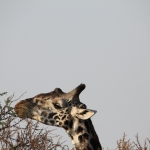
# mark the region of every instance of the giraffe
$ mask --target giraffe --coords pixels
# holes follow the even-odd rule
[[[99,139],[95,131],[94,127],[90,118],[96,113],[96,111],[88,109],[87,109],[86,105],[80,102],[79,96],[81,92],[85,89],[85,84],[81,84],[73,90],[67,93],[65,93],[59,88],[55,88],[53,92],[43,94],[39,94],[32,98],[27,98],[29,99],[22,100],[16,104],[14,109],[19,118],[23,118],[27,117],[28,118],[36,120],[44,124],[54,126],[61,127],[65,129],[71,139],[72,143],[74,146],[73,150],[102,150],[101,143],[100,145]]]

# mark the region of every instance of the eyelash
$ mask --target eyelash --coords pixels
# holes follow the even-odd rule
[[[56,109],[61,109],[61,106],[58,105],[54,103],[53,104]]]

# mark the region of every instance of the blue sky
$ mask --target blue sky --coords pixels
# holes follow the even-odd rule
[[[112,149],[116,147],[116,141],[121,138],[124,132],[128,135],[126,136],[132,140],[138,131],[141,142],[150,136],[150,114],[150,61],[150,1],[146,0],[142,1],[138,0],[128,1],[91,1],[87,0],[79,1],[45,1],[34,0],[21,1],[13,0],[4,1],[0,0],[0,66],[1,70],[0,76],[1,92],[7,91],[9,96],[15,92],[15,98],[19,97],[22,93],[26,92],[22,99],[35,96],[40,93],[51,92],[54,88],[59,87],[65,92],[70,91],[81,83],[86,83],[86,88],[80,96],[80,100],[87,105],[89,109],[93,109],[98,111],[96,115],[92,117],[92,120],[101,143],[103,147]],[[71,141],[63,129],[58,129],[54,132],[63,136],[62,140],[67,140],[65,143],[72,147]],[[49,129],[56,129],[50,126]]]

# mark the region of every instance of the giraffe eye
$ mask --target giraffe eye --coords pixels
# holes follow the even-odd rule
[[[54,107],[57,109],[61,109],[62,108],[59,104],[53,103]]]

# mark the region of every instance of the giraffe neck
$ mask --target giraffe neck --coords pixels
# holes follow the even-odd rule
[[[91,121],[91,119],[85,120],[80,120],[76,119],[78,120],[71,120],[69,124],[69,130],[68,128],[67,132],[70,137],[72,141],[72,143],[74,146],[73,150],[102,150],[98,137],[94,129],[93,125]]]

